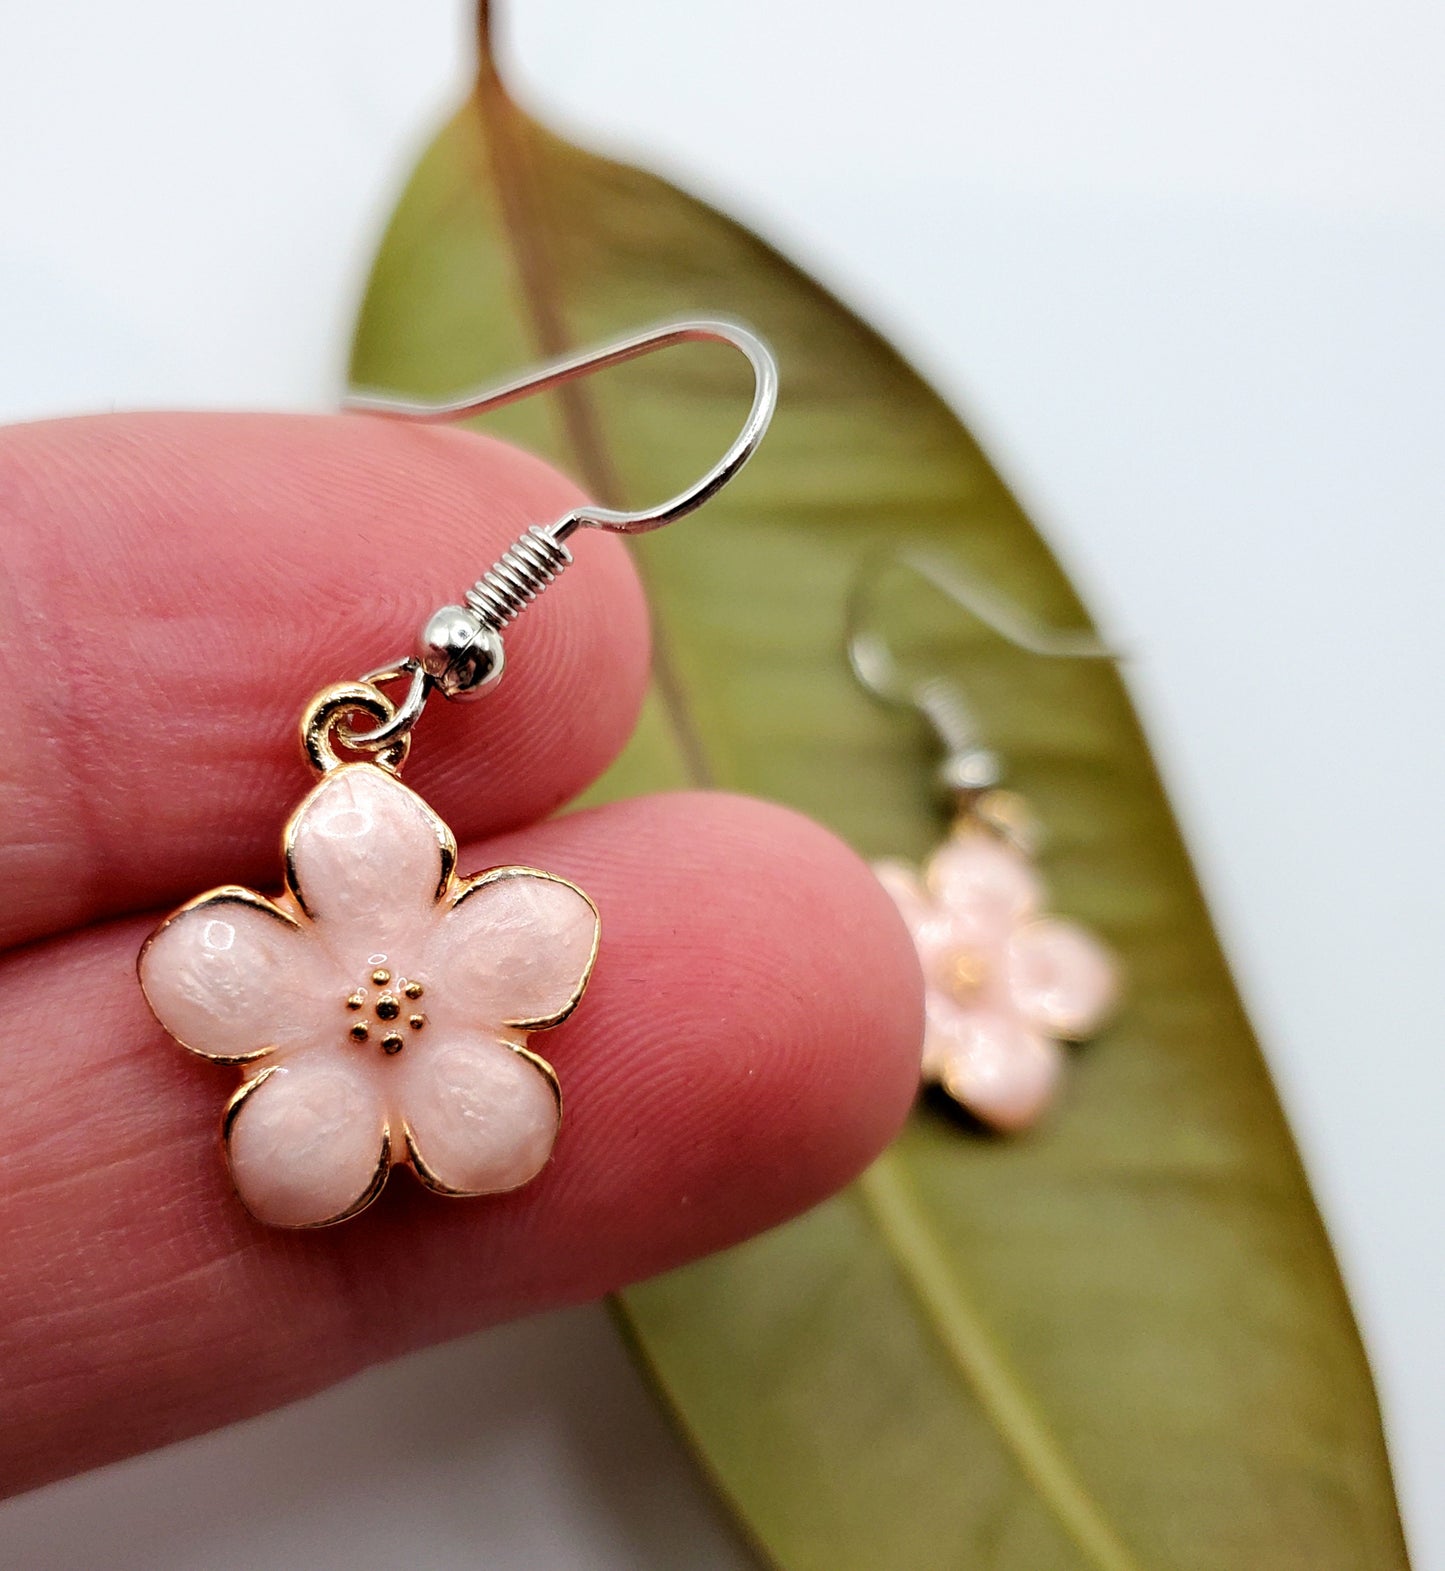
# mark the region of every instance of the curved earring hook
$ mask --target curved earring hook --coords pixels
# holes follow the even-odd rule
[[[982,743],[978,724],[958,687],[937,673],[913,680],[905,676],[882,634],[866,625],[878,582],[891,569],[907,569],[926,581],[996,635],[1022,651],[1046,659],[1118,659],[1117,653],[1090,631],[1056,629],[1035,621],[955,566],[925,553],[904,551],[883,556],[881,570],[872,570],[866,561],[849,596],[845,613],[845,645],[850,666],[861,687],[884,705],[916,711],[927,720],[946,752],[941,778],[952,789],[974,791],[996,786],[1003,772],[998,757]]]
[[[490,412],[577,379],[686,342],[716,342],[735,348],[747,359],[755,377],[752,404],[744,425],[723,454],[703,476],[668,500],[650,508],[629,511],[584,504],[549,525],[535,525],[515,541],[465,594],[465,604],[440,607],[422,628],[416,654],[379,669],[364,680],[373,684],[408,680],[408,690],[387,721],[363,732],[340,726],[340,738],[352,747],[375,749],[394,743],[416,724],[434,687],[448,698],[470,699],[488,690],[501,676],[505,662],[501,631],[573,561],[564,541],[580,527],[632,535],[660,528],[686,516],[719,492],[751,457],[769,426],[778,399],[778,373],[775,359],[767,345],[745,325],[724,319],[700,318],[663,323],[619,340],[549,362],[505,383],[441,402],[414,401],[377,391],[359,391],[343,402],[344,410],[427,424],[448,423]]]
[[[754,452],[766,431],[776,407],[778,388],[777,364],[767,345],[746,326],[723,319],[693,319],[660,324],[627,338],[553,361],[499,386],[477,390],[441,404],[411,401],[364,390],[346,399],[343,409],[424,423],[448,423],[487,413],[566,383],[684,342],[714,342],[732,346],[746,357],[755,376],[752,407],[741,430],[720,459],[702,477],[669,500],[650,508],[630,511],[583,505],[552,526],[547,533],[559,543],[581,526],[631,534],[658,529],[691,513],[723,488]]]

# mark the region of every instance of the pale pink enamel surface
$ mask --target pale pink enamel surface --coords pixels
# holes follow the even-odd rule
[[[907,865],[897,862],[874,863],[874,872],[894,901],[910,931],[928,986],[943,988],[951,960],[963,948],[990,954],[1003,950],[1011,924],[990,908],[982,914],[956,916],[940,901],[936,899]]]
[[[925,881],[930,893],[955,924],[970,929],[976,927],[981,935],[990,936],[1039,910],[1043,895],[1042,882],[1029,860],[1018,850],[982,832],[966,832],[947,840],[931,857],[925,869]]]
[[[936,1050],[942,1062],[941,1083],[950,1094],[983,1121],[1008,1133],[1031,1127],[1052,1100],[1061,1075],[1063,1055],[1058,1042],[1026,1029],[1015,1017],[986,1010],[963,1011],[941,1031],[939,1022],[930,1021],[930,1030],[946,1037]]]
[[[424,1164],[441,1187],[477,1193],[517,1187],[544,1166],[558,1131],[558,1105],[547,1075],[512,1045],[563,1015],[581,994],[595,954],[599,920],[590,902],[569,884],[530,869],[501,869],[458,891],[443,875],[448,832],[415,794],[378,768],[352,765],[326,775],[303,805],[289,835],[295,883],[306,912],[295,919],[246,891],[218,891],[179,913],[153,939],[140,962],[144,990],[162,1025],[196,1051],[230,1059],[268,1048],[271,1075],[243,1100],[230,1129],[228,1151],[236,1187],[255,1216],[282,1226],[316,1225],[348,1211],[372,1184],[389,1124],[392,1160],[406,1160],[403,1130],[410,1129]]]
[[[1106,948],[1078,924],[1055,918],[1043,918],[1022,926],[1009,941],[1007,961],[1010,992],[1022,1016],[1039,1029],[1063,1039],[1080,1039],[1094,1032],[1116,1002],[1118,988],[1115,965]]]
[[[325,967],[305,932],[268,903],[251,904],[222,891],[181,911],[155,935],[142,954],[139,969],[142,987],[150,1006],[166,1030],[194,1051],[218,1058],[242,1058],[272,1047],[301,1044],[315,1037],[322,1010],[318,990]]]
[[[301,806],[290,833],[290,856],[297,892],[306,912],[326,928],[328,939],[343,941],[354,937],[360,946],[388,951],[400,940],[418,937],[420,919],[434,907],[442,880],[442,840],[450,838],[438,818],[415,793],[380,768],[355,764],[326,776]]]
[[[559,1109],[553,1091],[539,1071],[520,1054],[502,1042],[475,1036],[428,1041],[424,1051],[397,1062],[397,1098],[422,1166],[445,1188],[472,1194],[504,1191],[526,1183],[546,1164],[558,1131]]]
[[[1056,1091],[1064,1061],[1059,1039],[1080,1040],[1097,1029],[1117,1001],[1118,975],[1109,951],[1078,924],[1038,915],[1044,896],[1042,881],[1029,858],[1014,845],[968,827],[933,853],[921,883],[903,863],[881,863],[874,868],[907,924],[924,971],[926,1015],[922,1078],[939,1083],[979,1118],[1002,1130],[1017,1131],[1036,1121]]]
[[[233,1179],[242,1201],[258,1220],[285,1227],[316,1225],[337,1218],[357,1202],[373,1182],[381,1156],[386,1119],[379,1079],[360,1058],[312,1051],[274,1069],[242,1105],[231,1128],[227,1144]]]
[[[448,978],[444,1006],[449,1020],[525,1025],[551,1021],[568,1009],[590,964],[597,939],[598,921],[594,907],[578,890],[563,881],[520,870],[502,869],[468,887],[438,928],[426,955],[427,968]]]

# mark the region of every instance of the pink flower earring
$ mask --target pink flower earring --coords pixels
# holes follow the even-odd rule
[[[954,808],[950,833],[919,870],[895,858],[875,863],[876,875],[895,902],[913,938],[925,979],[925,1024],[920,1076],[982,1123],[1001,1133],[1023,1132],[1042,1116],[1057,1092],[1066,1060],[1065,1043],[1087,1040],[1103,1025],[1117,1004],[1120,977],[1113,956],[1097,938],[1073,921],[1045,913],[1045,888],[1035,863],[1039,829],[1023,797],[1001,788],[1001,760],[980,742],[975,722],[957,690],[937,674],[908,679],[877,630],[861,625],[865,591],[877,580],[876,571],[861,580],[850,606],[848,656],[858,680],[876,699],[917,711],[926,719],[946,752],[938,777]],[[991,630],[1029,653],[1052,658],[1112,658],[1092,635],[1056,633],[1032,627],[936,560],[909,556],[896,561],[940,589]]]
[[[284,890],[274,898],[235,885],[213,889],[174,912],[147,941],[137,961],[141,988],[161,1026],[191,1052],[243,1071],[221,1121],[225,1151],[238,1195],[257,1220],[286,1228],[315,1227],[352,1217],[378,1196],[394,1164],[407,1164],[427,1189],[452,1196],[500,1193],[530,1181],[548,1161],[561,1123],[561,1092],[554,1069],[528,1046],[529,1034],[561,1023],[579,1003],[598,954],[601,920],[590,898],[563,878],[523,866],[458,877],[452,831],[398,777],[429,695],[468,700],[490,692],[503,670],[502,630],[572,562],[565,540],[580,527],[632,534],[661,527],[693,511],[730,480],[757,448],[776,403],[776,368],[767,346],[738,324],[701,321],[665,326],[536,371],[499,389],[437,407],[367,396],[351,407],[393,417],[442,422],[477,415],[580,376],[674,344],[695,340],[728,344],[745,354],[756,377],[752,408],[741,432],[719,462],[692,486],[659,507],[630,513],[586,506],[522,536],[456,605],[435,612],[422,631],[418,654],[316,694],[301,718],[303,754],[322,777],[294,814],[283,835]],[[395,703],[384,689],[405,682],[405,697]]]

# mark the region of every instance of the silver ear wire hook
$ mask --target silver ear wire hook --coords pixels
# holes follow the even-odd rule
[[[884,560],[880,568],[865,564],[849,596],[845,614],[845,642],[850,666],[861,685],[874,697],[888,706],[915,710],[927,720],[946,753],[939,773],[944,786],[954,792],[978,792],[997,786],[1003,771],[997,755],[983,743],[977,722],[958,687],[936,672],[914,680],[904,674],[882,634],[866,624],[878,583],[890,569],[908,569],[932,585],[1000,638],[1025,652],[1046,659],[1118,659],[1117,653],[1091,632],[1058,630],[1042,625],[965,574],[961,569],[922,552],[900,552]]]
[[[547,526],[535,525],[516,540],[465,594],[466,604],[442,607],[429,618],[420,635],[418,654],[362,678],[372,684],[410,678],[409,692],[388,721],[368,731],[342,730],[342,739],[351,745],[374,749],[405,734],[416,722],[433,686],[449,698],[476,698],[499,679],[505,662],[501,631],[570,564],[572,557],[564,542],[580,527],[632,535],[660,528],[686,516],[719,492],[752,456],[767,428],[777,403],[778,381],[776,362],[767,345],[745,325],[720,319],[694,319],[661,324],[621,340],[550,362],[509,382],[440,403],[414,402],[367,390],[345,400],[344,410],[421,423],[449,423],[487,413],[579,378],[688,341],[729,344],[745,356],[755,374],[752,406],[740,431],[719,460],[698,480],[662,504],[632,512],[584,504]]]

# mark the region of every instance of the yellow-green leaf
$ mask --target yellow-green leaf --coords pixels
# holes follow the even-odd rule
[[[989,737],[1049,832],[1045,863],[1056,907],[1097,927],[1123,956],[1130,992],[1116,1027],[1080,1053],[1065,1102],[1042,1133],[1014,1142],[976,1140],[929,1106],[861,1183],[787,1228],[622,1295],[624,1325],[705,1466],[760,1551],[788,1570],[1388,1571],[1405,1560],[1371,1381],[1329,1246],[1124,689],[1106,664],[1036,661],[920,599],[916,619],[936,658],[961,677]],[[813,813],[870,854],[921,854],[941,831],[927,736],[860,695],[839,656],[844,596],[859,563],[886,543],[925,541],[1044,622],[1080,627],[1084,610],[1017,503],[953,414],[884,341],[755,235],[664,181],[561,142],[510,102],[488,61],[473,96],[421,160],[378,255],[354,347],[356,382],[442,396],[547,355],[677,314],[736,313],[778,350],[784,394],[771,434],[751,468],[697,519],[638,542],[659,632],[657,681],[639,734],[598,795],[699,781],[768,795]],[[746,408],[746,380],[723,352],[676,350],[511,411],[492,427],[554,457],[605,500],[641,503],[668,494],[712,459]]]

